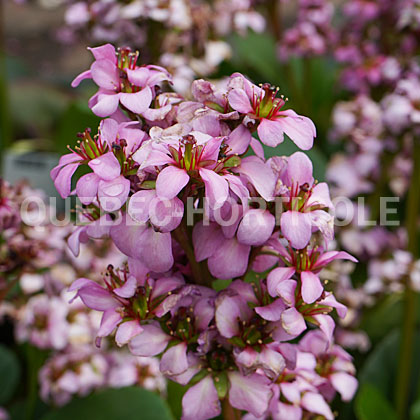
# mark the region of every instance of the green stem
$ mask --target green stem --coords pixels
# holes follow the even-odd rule
[[[2,158],[4,155],[4,150],[10,145],[11,135],[10,111],[9,110],[7,82],[6,55],[5,49],[4,26],[4,1],[0,0],[0,170],[3,163]]]
[[[416,293],[411,287],[409,278],[406,279],[404,302],[404,315],[400,348],[398,370],[395,392],[396,398],[396,407],[399,420],[407,418],[407,409],[412,370],[413,346],[416,323],[417,307],[418,297]],[[420,179],[420,141],[415,139],[413,154],[413,170],[411,178],[410,188],[408,194],[406,216],[406,226],[408,237],[408,250],[416,260],[418,253],[418,219],[420,208],[420,198],[418,182]]]

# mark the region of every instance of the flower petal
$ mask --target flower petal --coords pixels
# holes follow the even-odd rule
[[[201,177],[205,185],[205,195],[208,200],[209,206],[213,209],[220,208],[224,204],[228,197],[229,190],[229,186],[227,181],[220,175],[213,171],[204,168],[200,168],[199,171]]]
[[[84,205],[88,205],[93,202],[97,194],[100,178],[94,173],[89,173],[82,176],[78,181],[76,185],[76,193],[79,199]]]
[[[188,390],[183,397],[182,402],[182,420],[205,420],[217,417],[221,412],[221,408],[217,391],[214,385],[211,375],[208,375],[195,385],[188,389]]]
[[[293,248],[302,249],[306,247],[310,240],[312,233],[312,228],[310,215],[307,213],[303,213],[296,211],[287,211],[281,215],[281,219],[280,221],[282,234],[289,240]]]
[[[308,118],[297,114],[292,110],[286,110],[279,113],[283,115],[277,121],[281,123],[283,129],[286,134],[300,149],[305,150],[309,150],[313,145],[314,137],[316,137],[316,130],[314,125],[312,121]]]
[[[260,138],[261,142],[270,147],[275,147],[280,144],[284,141],[284,134],[282,126],[277,120],[262,119],[259,125],[257,130],[259,138]]]
[[[301,273],[302,291],[301,289],[302,297],[304,302],[309,304],[315,302],[321,295],[324,289],[318,276],[310,271],[304,271]]]
[[[135,93],[120,93],[120,102],[129,110],[137,114],[140,114],[148,109],[151,103],[152,99],[152,93],[150,87],[146,87]]]
[[[270,386],[270,380],[264,376],[257,374],[253,374],[245,377],[238,372],[229,372],[228,375],[230,382],[229,397],[229,401],[232,406],[240,410],[248,411],[257,417],[261,417],[267,409],[272,396],[272,392]]]
[[[142,325],[143,330],[140,334],[136,335],[129,343],[129,348],[132,354],[139,356],[154,356],[160,354],[166,347],[171,338],[171,337],[164,333],[160,327],[157,323]]]
[[[117,89],[120,83],[119,70],[115,64],[109,60],[105,59],[106,60],[99,60],[94,62],[91,67],[91,74],[92,78],[96,84],[100,87],[111,91]]]
[[[229,92],[228,97],[229,103],[232,108],[237,111],[245,114],[249,113],[253,111],[250,101],[245,91],[241,89],[233,89]]]
[[[156,192],[159,197],[171,199],[175,197],[188,183],[190,178],[186,171],[182,169],[172,166],[168,166],[162,170],[159,174],[157,178],[156,185]]]
[[[96,97],[96,103],[91,106],[92,112],[96,115],[100,117],[106,117],[110,116],[115,113],[118,107],[119,101],[119,94],[113,93],[103,93],[99,91]]]
[[[108,181],[112,180],[120,175],[121,169],[120,163],[115,156],[113,152],[109,152],[96,158],[92,160],[88,163],[89,167],[94,171],[94,173],[102,179]]]
[[[277,289],[280,284],[285,281],[291,278],[295,273],[295,269],[292,267],[278,267],[273,270],[268,274],[267,281],[267,288],[270,296],[275,297],[279,295]]]
[[[181,343],[169,348],[163,355],[160,362],[160,370],[164,375],[168,376],[180,374],[186,371],[188,367],[187,354],[187,345],[185,342],[181,342]]]
[[[211,273],[214,277],[221,279],[229,279],[242,276],[246,271],[248,264],[249,256],[251,248],[250,246],[239,243],[235,238],[230,239],[226,239],[216,251],[208,260],[208,266]]]
[[[133,320],[127,321],[121,324],[118,328],[115,336],[115,340],[118,346],[120,347],[130,342],[130,340],[139,334],[144,330],[137,319]]]
[[[238,241],[246,245],[259,246],[264,244],[270,237],[275,226],[275,217],[270,212],[259,209],[249,209],[244,215],[239,225],[237,235]]]

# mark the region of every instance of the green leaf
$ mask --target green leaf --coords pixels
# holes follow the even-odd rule
[[[100,119],[99,117],[95,116],[84,102],[79,101],[77,102],[72,102],[63,113],[59,121],[54,140],[56,151],[63,153],[67,151],[67,145],[74,147],[77,141],[77,133],[82,132],[87,128],[92,128],[92,135],[96,134]]]
[[[357,418],[359,420],[375,420],[379,419],[384,420],[396,420],[397,418],[394,408],[392,407],[390,403],[378,389],[373,385],[367,383],[362,385],[356,398],[355,407]]]
[[[412,406],[410,412],[410,420],[420,420],[420,400],[417,400]]]
[[[0,345],[0,405],[5,404],[13,395],[17,387],[20,375],[20,366],[17,358],[15,354],[4,345]]]
[[[231,41],[233,47],[234,55],[232,60],[235,64],[239,64],[240,68],[244,65],[248,66],[253,72],[258,74],[262,79],[255,81],[269,81],[274,84],[275,84],[283,79],[279,73],[280,67],[277,59],[276,48],[276,44],[274,38],[267,33],[258,33],[249,32],[246,36],[234,35],[232,36]],[[249,54],[251,50],[253,54]]]
[[[108,390],[97,393],[82,399],[75,399],[67,405],[44,416],[41,420],[63,420],[86,419],[115,420],[174,420],[167,405],[159,396],[154,393],[138,387],[128,387],[130,388],[114,389]]]
[[[400,347],[400,331],[397,329],[392,331],[382,340],[377,344],[366,360],[362,368],[359,372],[359,381],[361,385],[368,383],[374,386],[388,399],[392,399],[395,391],[395,383],[397,375],[398,363]],[[415,396],[417,388],[418,376],[420,372],[420,360],[417,356],[420,351],[420,333],[417,332],[414,339],[413,348],[412,370],[410,388],[410,400]]]
[[[175,419],[180,419],[182,415],[182,399],[185,392],[190,388],[187,386],[183,386],[175,382],[169,380],[167,387],[167,401],[171,409],[173,415]]]
[[[223,280],[225,279],[217,279],[212,282],[212,287],[214,290],[219,291],[226,289],[232,281],[231,279]]]

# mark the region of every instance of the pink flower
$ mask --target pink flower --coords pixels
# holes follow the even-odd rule
[[[138,56],[138,52],[134,53],[129,49],[119,49],[117,53],[115,49],[111,44],[106,44],[102,46],[90,49],[95,59],[89,70],[82,73],[74,79],[71,86],[76,87],[84,79],[91,78],[98,85],[100,89],[89,101],[89,105],[94,113],[102,118],[116,113],[119,103],[130,111],[139,114],[145,112],[149,107],[154,96],[154,92],[152,88],[164,80],[171,80],[168,72],[162,68],[157,66],[149,66],[137,67],[136,63]]]
[[[242,78],[242,87],[235,87],[229,92],[228,97],[230,106],[235,110],[241,113],[246,114],[251,118],[259,121],[258,132],[261,141],[268,146],[274,147],[283,142],[284,138],[284,134],[288,135],[295,143],[299,147],[304,150],[310,149],[313,144],[313,140],[316,135],[316,130],[314,124],[309,118],[298,115],[292,110],[281,110],[285,103],[285,99],[276,97],[278,89],[275,89],[268,84],[264,84],[262,88],[257,87],[251,83],[241,75],[235,74],[230,77]]]
[[[236,371],[226,373],[229,383],[229,403],[234,407],[240,410],[245,410],[251,412],[254,416],[258,417],[262,416],[267,409],[272,393],[269,384],[269,380],[262,375],[254,374],[245,376]],[[204,420],[216,417],[221,413],[221,409],[218,394],[211,375],[208,375],[186,392],[182,400],[183,410],[182,420]]]
[[[281,232],[290,242],[294,248],[301,249],[307,245],[312,235],[312,231],[319,229],[327,239],[332,239],[333,235],[332,227],[333,219],[325,210],[334,208],[330,199],[328,185],[325,183],[316,183],[312,175],[312,164],[309,158],[303,152],[296,152],[288,158],[286,170],[280,180],[287,188],[284,194],[286,211],[281,215]]]
[[[237,157],[228,156],[223,159],[219,159],[220,148],[222,144],[223,138],[212,138],[204,134],[194,133],[183,137],[181,141],[176,140],[166,145],[152,141],[144,146],[134,155],[134,159],[140,164],[141,169],[158,166],[165,166],[158,173],[156,181],[156,192],[158,197],[169,199],[175,198],[192,179],[205,186],[205,195],[208,200],[208,204],[213,208],[221,207],[228,197],[230,188],[235,191],[235,182],[229,176],[229,167],[237,165]]]
[[[321,270],[331,262],[336,259],[345,259],[356,262],[356,259],[346,252],[332,251],[325,252],[319,247],[311,249],[306,249],[298,253],[293,251],[291,248],[287,249],[282,245],[280,241],[274,240],[269,242],[277,252],[278,251],[286,266],[276,268],[269,273],[267,280],[267,284],[268,290],[271,296],[281,296],[285,302],[291,305],[295,305],[295,295],[294,291],[297,284],[292,278],[296,273],[300,274],[301,284],[301,294],[302,298],[305,303],[312,303],[321,297],[324,290],[318,275]]]

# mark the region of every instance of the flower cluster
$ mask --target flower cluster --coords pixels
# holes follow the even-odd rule
[[[281,60],[286,60],[291,56],[308,57],[324,55],[331,47],[335,41],[336,35],[332,23],[332,19],[334,11],[334,6],[333,2],[326,0],[299,0],[297,9],[298,14],[293,26],[289,28],[285,31],[279,44],[279,56]]]
[[[2,180],[0,208],[2,229],[0,233],[1,279],[0,322],[7,321],[13,325],[16,341],[20,343],[26,342],[46,353],[50,357],[39,372],[40,393],[43,400],[58,405],[66,404],[75,395],[83,396],[97,389],[135,385],[159,392],[165,393],[166,383],[158,368],[159,364],[155,358],[139,358],[127,353],[116,352],[112,347],[98,349],[92,344],[100,326],[100,314],[89,309],[80,302],[68,303],[73,294],[66,290],[79,276],[89,274],[99,281],[101,271],[105,263],[123,264],[124,257],[109,240],[92,242],[81,249],[80,257],[76,259],[66,246],[65,237],[71,234],[71,226],[58,226],[51,223],[47,213],[41,221],[37,207],[44,196],[23,183],[13,186]]]
[[[250,29],[260,33],[265,27],[265,18],[253,8],[253,0],[235,1],[218,0],[213,2],[202,0],[192,2],[183,0],[154,1],[144,0],[123,1],[117,0],[97,0],[92,2],[68,0],[64,23],[57,36],[65,43],[74,42],[79,38],[92,43],[114,42],[123,45],[131,45],[142,50],[143,55],[149,59],[169,67],[174,75],[174,84],[177,91],[186,92],[191,82],[196,75],[206,76],[214,72],[220,63],[232,55],[231,47],[223,39],[228,35],[234,33],[244,34]]]
[[[135,357],[160,356],[160,370],[167,378],[190,387],[183,397],[183,419],[209,419],[221,414],[221,402],[257,418],[267,416],[287,399],[290,409],[333,417],[327,403],[337,391],[347,400],[353,396],[357,385],[349,356],[333,343],[334,311],[343,318],[347,310],[320,281],[320,272],[335,259],[355,260],[350,254],[329,249],[333,235],[333,209],[327,184],[314,180],[311,160],[302,152],[265,159],[264,147],[275,147],[282,143],[286,134],[301,150],[311,149],[316,132],[313,122],[287,107],[287,100],[268,84],[256,86],[239,73],[234,73],[221,88],[203,80],[195,80],[191,85],[192,101],[168,91],[172,79],[163,67],[136,65],[137,54],[125,49],[116,51],[108,44],[91,50],[95,58],[90,70],[77,77],[74,84],[91,77],[100,89],[89,102],[92,111],[103,117],[96,135],[86,130],[75,148],[61,158],[51,175],[62,198],[75,194],[82,204],[78,224],[68,241],[76,255],[82,242],[108,236],[128,260],[120,267],[109,264],[101,281],[82,276],[68,288],[88,307],[103,314],[96,341],[99,346],[103,338],[115,333],[115,341],[120,348],[126,345]],[[72,178],[80,165],[88,169],[88,173],[80,177],[72,191]],[[306,364],[301,359],[300,353],[314,361]]]
[[[418,36],[419,27],[415,24],[418,7],[414,1],[383,1],[348,1],[344,8],[346,19],[338,38],[334,56],[342,65],[341,80],[352,96],[346,100],[336,104],[333,111],[333,127],[330,138],[334,141],[342,141],[346,151],[334,154],[327,171],[327,178],[332,186],[332,196],[343,195],[353,200],[354,214],[358,214],[359,223],[353,223],[339,230],[337,237],[341,246],[365,262],[367,266],[367,281],[353,287],[348,273],[344,275],[336,290],[338,295],[351,309],[352,316],[345,321],[346,327],[358,328],[363,308],[374,305],[377,300],[391,293],[400,293],[407,287],[417,290],[418,264],[415,257],[407,251],[409,232],[404,228],[381,224],[379,196],[404,198],[413,180],[414,157],[419,129],[418,108],[419,49]],[[364,206],[355,199],[365,194]]]

